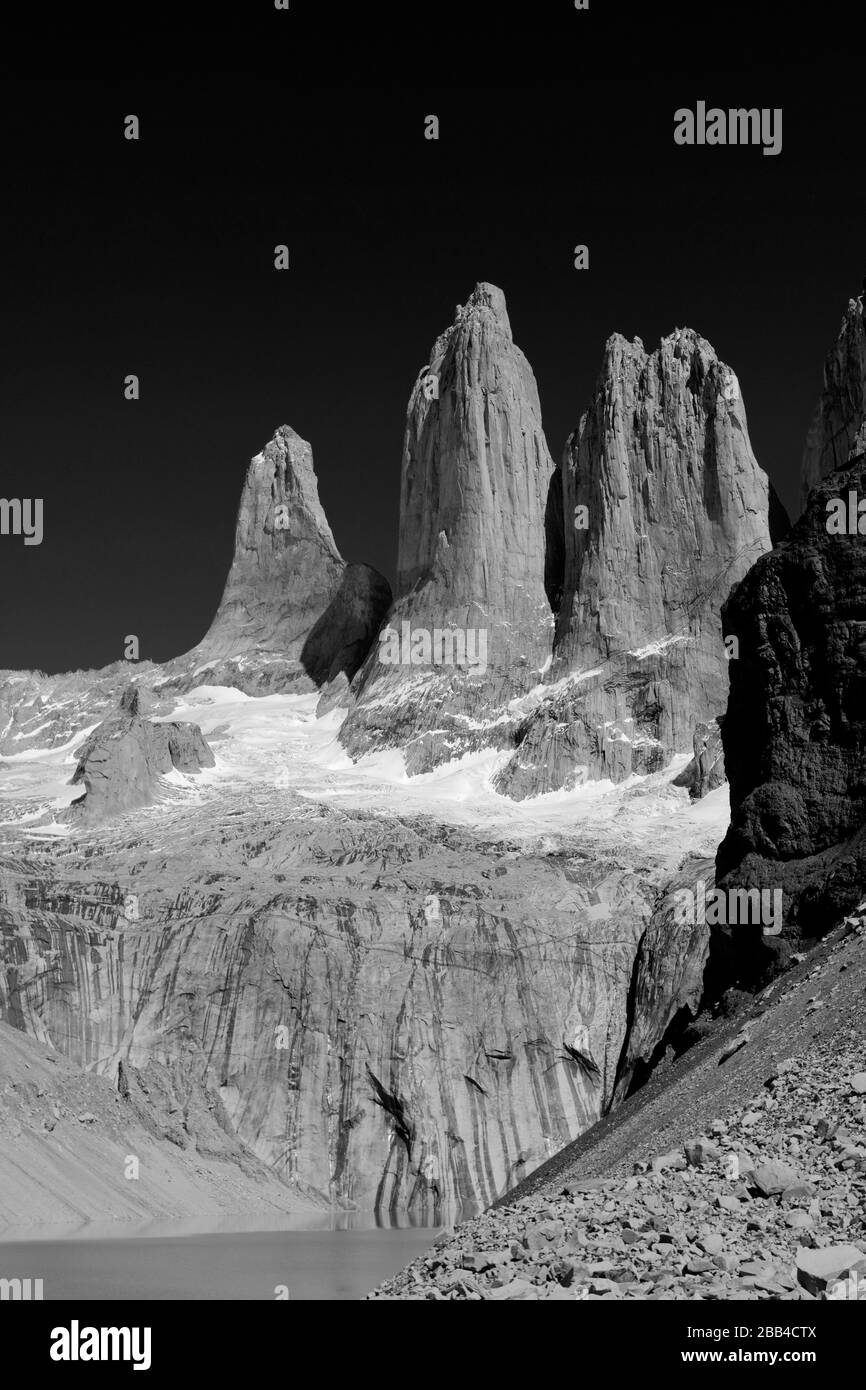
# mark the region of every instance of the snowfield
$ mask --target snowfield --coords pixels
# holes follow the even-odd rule
[[[425,817],[468,829],[490,839],[510,839],[537,850],[540,837],[554,850],[588,842],[620,845],[625,853],[677,863],[687,851],[711,856],[725,832],[730,812],[726,784],[694,805],[685,791],[670,784],[690,758],[679,754],[663,772],[617,784],[602,780],[517,803],[493,791],[493,778],[510,753],[488,750],[466,755],[423,775],[408,778],[400,750],[378,752],[353,763],[338,741],[344,710],[316,719],[317,694],[252,697],[230,687],[202,685],[190,691],[162,721],[197,723],[215,754],[216,766],[189,777],[176,771],[163,779],[164,805],[228,798],[273,787],[275,801],[289,793],[311,801],[402,818]],[[70,826],[55,821],[53,814],[81,796],[81,788],[68,785],[76,764],[75,751],[95,726],[87,727],[61,747],[6,756],[0,769],[0,826],[21,828],[34,837],[70,835]]]

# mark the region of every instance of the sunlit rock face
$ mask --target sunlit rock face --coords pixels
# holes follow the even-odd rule
[[[530,366],[513,338],[503,293],[493,285],[481,283],[436,343],[412,390],[408,408],[402,464],[397,597],[387,624],[400,643],[389,647],[384,633],[355,682],[356,702],[341,735],[353,757],[383,746],[403,749],[408,772],[419,772],[481,746],[505,746],[514,722],[507,705],[538,683],[551,651],[553,619],[545,587],[545,508],[553,466],[543,434],[537,386]]]
[[[552,590],[559,593],[554,661],[546,678],[551,688],[521,728],[517,752],[497,780],[498,790],[524,797],[604,776],[614,780],[663,768],[673,753],[690,749],[696,724],[710,721],[725,710],[729,659],[722,638],[720,611],[731,588],[770,545],[768,479],[753,457],[738,379],[705,339],[685,328],[670,335],[652,352],[615,334],[608,342],[594,399],[568,442],[548,514],[555,529],[562,515],[564,543],[549,545],[549,555],[560,556],[560,573],[548,573]]]
[[[213,684],[234,672],[242,685],[244,667],[250,672],[254,683],[264,673],[267,688],[310,690],[342,675],[351,680],[364,659],[391,601],[390,587],[382,576],[365,564],[345,565],[320,502],[311,446],[287,426],[281,426],[264,449],[249,464],[238,513],[233,561],[220,605],[208,633],[190,655],[198,672],[209,665]],[[275,667],[268,680],[267,664]]]

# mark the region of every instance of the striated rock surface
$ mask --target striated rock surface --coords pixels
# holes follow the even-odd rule
[[[866,458],[862,457],[822,481],[811,494],[808,509],[784,542],[759,561],[733,593],[723,611],[725,630],[739,638],[740,660],[731,664],[731,692],[722,734],[731,798],[731,826],[717,854],[720,886],[783,891],[785,927],[780,941],[821,934],[862,898],[866,874],[866,555],[863,536],[829,534],[827,503],[832,498],[866,497]],[[779,943],[740,927],[732,948],[738,961],[752,951],[756,968],[779,948]]]
[[[133,808],[148,805],[159,799],[161,778],[174,769],[187,775],[214,765],[214,757],[197,725],[186,723],[155,723],[142,717],[140,691],[130,686],[122,698],[119,711],[99,725],[87,739],[80,751],[78,765],[70,782],[84,785],[86,794],[72,804],[67,814],[76,820],[92,823],[110,818]]]
[[[387,628],[355,682],[356,703],[340,736],[353,757],[378,747],[401,747],[409,773],[422,771],[484,744],[503,744],[508,726],[507,703],[537,683],[551,650],[552,614],[545,590],[545,513],[552,464],[543,434],[537,388],[530,366],[514,342],[502,291],[482,282],[434,346],[427,366],[420,371],[409,402],[403,453],[397,595]]]
[[[555,530],[561,510],[564,521],[564,545],[549,545],[548,589],[559,594],[554,663],[546,679],[551,687],[520,727],[516,754],[497,779],[498,790],[520,797],[571,786],[589,778],[625,776],[663,767],[674,752],[690,748],[696,722],[707,722],[725,710],[728,658],[722,640],[720,608],[731,587],[770,545],[768,480],[753,456],[738,379],[705,339],[685,328],[664,339],[653,353],[615,334],[607,343],[603,367],[592,404],[566,446],[559,482],[563,500],[548,503],[548,525]]]
[[[811,425],[804,452],[802,471],[802,505],[805,510],[810,492],[825,475],[841,468],[866,450],[866,334],[864,330],[862,297],[850,300],[836,341],[825,361],[822,394]]]
[[[0,1016],[43,1041],[52,1041],[78,1064],[114,1074],[119,1060],[144,1076],[165,1076],[186,1114],[219,1106],[232,1132],[291,1187],[344,1205],[436,1221],[451,1210],[487,1204],[597,1118],[612,1090],[625,1024],[625,989],[647,901],[638,876],[617,875],[603,887],[578,883],[568,866],[499,846],[495,867],[471,838],[360,817],[312,815],[303,804],[263,821],[261,798],[247,794],[248,809],[209,817],[175,812],[174,825],[147,828],[131,852],[100,841],[85,873],[69,858],[70,875],[45,861],[16,866],[9,909],[0,916]]]

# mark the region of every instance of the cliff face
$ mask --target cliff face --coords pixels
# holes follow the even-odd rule
[[[409,772],[421,771],[486,743],[501,743],[506,736],[508,701],[536,684],[551,650],[552,616],[545,590],[545,508],[553,465],[544,439],[536,384],[529,364],[514,342],[502,292],[490,284],[479,284],[451,327],[438,339],[410,397],[403,452],[397,598],[388,621],[389,632],[372,651],[355,684],[356,703],[340,735],[353,756],[378,747],[402,747]]]
[[[104,836],[90,841],[86,867],[72,847],[3,865],[0,911],[0,1017],[113,1080],[120,1062],[161,1094],[178,1119],[178,1143],[217,1110],[236,1136],[293,1188],[342,1204],[436,1221],[463,1205],[486,1204],[598,1118],[611,1096],[625,1032],[628,979],[651,897],[646,878],[597,861],[588,872],[574,859],[481,845],[459,832],[359,815],[335,815],[272,792],[267,815],[263,789],[215,798],[204,813],[179,807],[137,824],[134,839]]]
[[[864,330],[862,299],[850,301],[836,341],[825,361],[822,395],[811,426],[804,452],[802,478],[802,504],[805,509],[810,491],[828,473],[843,467],[866,449],[866,334]]]
[[[548,524],[565,519],[561,551],[561,573],[548,575],[552,590],[560,592],[554,662],[548,677],[551,688],[520,730],[518,752],[498,778],[498,788],[518,797],[569,786],[591,777],[620,778],[664,767],[672,754],[690,748],[696,727],[724,711],[729,665],[722,639],[720,609],[730,589],[769,546],[769,482],[753,456],[738,379],[703,338],[686,329],[665,338],[653,353],[616,335],[609,340],[593,403],[566,447],[560,479],[562,502],[551,501]]]
[[[722,887],[783,891],[785,929],[778,940],[740,926],[728,943],[735,959],[759,968],[791,939],[821,934],[862,899],[866,872],[866,557],[862,535],[829,533],[827,503],[842,498],[847,512],[850,492],[866,498],[866,458],[824,478],[811,495],[809,506],[786,540],[758,562],[733,593],[723,611],[725,631],[738,636],[741,659],[732,665],[730,699],[722,730],[725,760],[731,791],[731,826],[717,854],[717,870]]]

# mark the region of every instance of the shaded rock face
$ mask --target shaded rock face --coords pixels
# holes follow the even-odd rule
[[[732,594],[722,613],[725,631],[739,637],[740,659],[731,663],[731,691],[721,734],[731,795],[731,826],[717,854],[720,886],[783,890],[784,929],[778,941],[741,927],[732,941],[719,940],[720,953],[727,945],[736,961],[762,967],[791,939],[822,934],[843,913],[861,900],[866,876],[866,553],[862,535],[829,535],[827,502],[853,491],[866,498],[866,459],[862,456],[849,467],[826,477],[811,494],[808,509],[784,542],[760,560]]]
[[[687,329],[666,337],[653,354],[615,334],[609,341],[594,401],[566,446],[560,477],[564,539],[561,552],[549,544],[548,591],[561,593],[556,626],[555,659],[547,679],[552,688],[520,730],[518,751],[497,780],[498,789],[518,797],[571,786],[590,777],[620,778],[664,766],[672,754],[690,747],[696,721],[707,722],[723,711],[727,695],[728,661],[722,639],[720,609],[730,589],[769,546],[769,482],[753,456],[738,379],[702,337]],[[548,526],[554,532],[561,507],[553,494],[548,502]]]
[[[725,780],[724,750],[722,745],[720,720],[712,720],[708,724],[698,723],[694,736],[694,756],[683,771],[674,780],[674,785],[688,788],[691,798],[698,801],[710,791],[721,785]]]
[[[365,564],[349,564],[344,570],[340,585],[330,604],[311,629],[302,648],[300,660],[305,671],[318,687],[341,679],[349,683],[368,654],[392,599],[390,584],[376,571]]]
[[[141,693],[131,686],[123,695],[119,711],[97,727],[82,746],[77,767],[70,783],[84,785],[86,794],[68,808],[67,816],[75,821],[100,822],[134,808],[151,804],[159,799],[159,778],[175,769],[188,775],[214,765],[215,759],[198,726],[190,723],[154,723],[141,717]]]
[[[850,301],[836,341],[825,361],[822,395],[811,425],[804,451],[802,473],[802,505],[805,510],[810,492],[825,475],[841,468],[866,450],[866,334],[864,330],[862,298]]]
[[[192,654],[200,676],[202,662],[212,667],[207,680],[244,687],[243,659],[255,665],[254,682],[265,676],[265,689],[313,689],[343,672],[350,680],[361,664],[391,600],[390,585],[376,571],[364,565],[345,566],[320,503],[311,447],[288,426],[281,426],[265,449],[250,461],[239,508],[233,561],[219,609],[207,634]],[[270,674],[259,667],[274,666]]]
[[[552,464],[543,434],[537,388],[529,363],[514,342],[502,291],[491,285],[479,284],[451,327],[438,339],[410,397],[403,452],[397,600],[387,622],[400,647],[374,647],[355,685],[357,702],[342,730],[342,741],[354,756],[378,747],[402,747],[409,772],[418,772],[481,745],[505,740],[504,705],[537,682],[551,649],[552,615],[545,589],[545,514]],[[432,649],[425,651],[424,633],[431,637]]]

